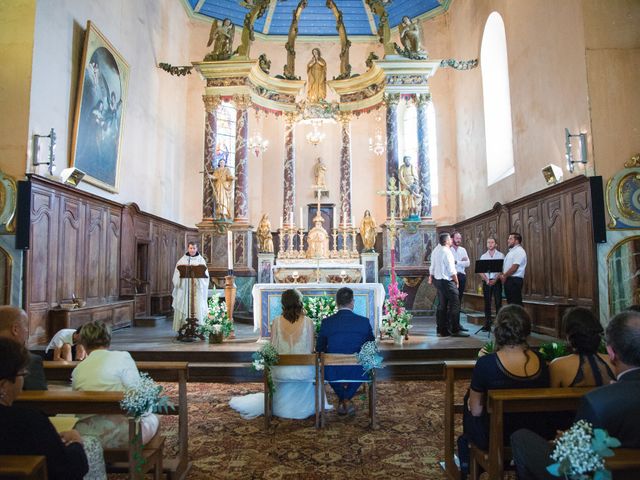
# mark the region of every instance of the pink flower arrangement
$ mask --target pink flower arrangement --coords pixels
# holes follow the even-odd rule
[[[410,323],[412,316],[406,309],[404,305],[404,300],[408,294],[399,290],[397,281],[392,281],[388,287],[388,296],[384,303],[383,308],[384,316],[382,320],[381,329],[383,333],[393,337],[408,335],[408,331],[412,326]]]

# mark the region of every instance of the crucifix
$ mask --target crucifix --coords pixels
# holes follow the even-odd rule
[[[387,190],[376,192],[380,195],[383,195],[389,197],[390,207],[390,213],[389,228],[391,243],[391,282],[395,283],[395,256],[396,230],[396,220],[395,218],[398,199],[400,195],[404,195],[407,193],[398,190],[396,178],[392,176],[389,180],[388,188]]]

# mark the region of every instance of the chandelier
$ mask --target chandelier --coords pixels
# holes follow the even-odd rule
[[[373,152],[377,156],[381,156],[384,154],[386,147],[386,141],[381,132],[379,126],[376,126],[375,133],[373,137],[369,137],[369,151]],[[381,122],[381,118],[378,114],[375,119],[377,125]]]
[[[248,143],[248,148],[253,152],[256,157],[258,157],[268,149],[269,140],[263,139],[262,135],[258,132],[257,134],[249,138]]]
[[[308,123],[311,123],[313,130],[307,133],[306,139],[311,145],[316,146],[324,140],[326,134],[320,130],[322,124],[322,120],[313,119]]]

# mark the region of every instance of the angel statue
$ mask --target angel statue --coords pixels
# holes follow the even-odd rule
[[[400,39],[403,49],[400,49],[396,44],[396,50],[399,54],[412,59],[418,59],[423,60],[428,58],[427,52],[423,50],[421,45],[419,25],[415,20],[411,20],[408,16],[404,16],[399,26]]]
[[[219,27],[218,20],[214,19],[211,28],[207,48],[213,44],[213,49],[209,54],[205,56],[205,61],[211,61],[226,60],[232,57],[232,46],[235,30],[235,25],[227,18],[222,21],[222,23]]]

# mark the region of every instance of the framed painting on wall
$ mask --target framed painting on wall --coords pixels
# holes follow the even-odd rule
[[[118,191],[118,171],[123,125],[123,116],[126,100],[129,75],[129,66],[124,59],[95,26],[88,20],[85,37],[75,115],[71,157],[71,165],[85,173],[84,181],[114,193]]]

